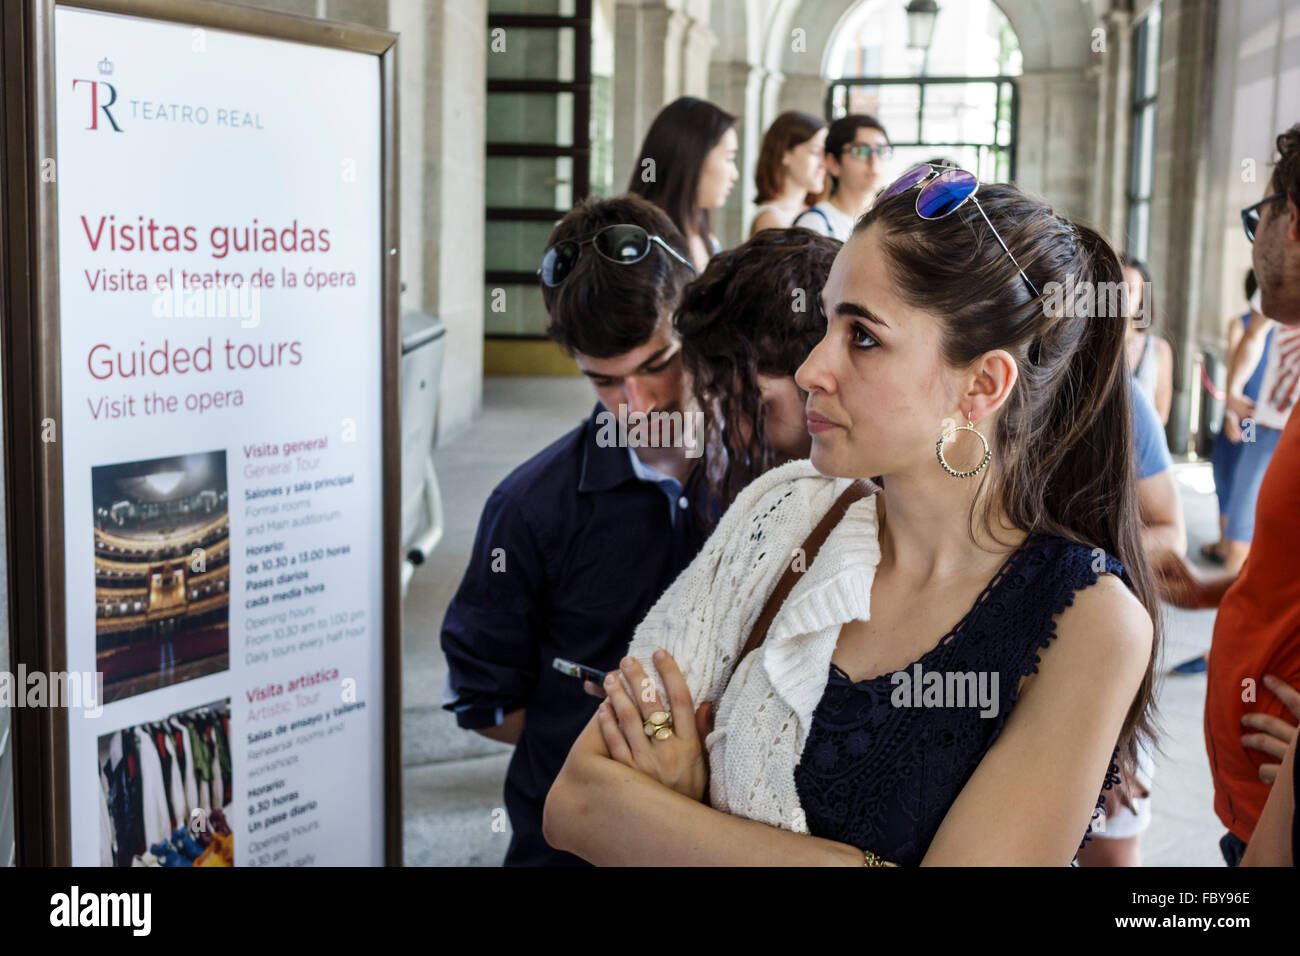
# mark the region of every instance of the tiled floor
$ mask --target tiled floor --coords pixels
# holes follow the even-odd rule
[[[405,861],[409,865],[497,865],[510,839],[500,791],[511,748],[457,728],[452,717],[437,706],[446,666],[437,642],[441,618],[467,564],[480,509],[490,491],[511,469],[588,415],[595,400],[586,382],[575,378],[491,379],[485,381],[484,412],[473,428],[435,453],[446,513],[445,536],[432,558],[417,571],[406,600],[403,679],[404,817]],[[1162,679],[1156,688],[1164,732],[1152,790],[1153,823],[1144,839],[1144,863],[1158,866],[1223,865],[1216,843],[1222,829],[1212,811],[1212,791],[1201,728],[1205,680],[1203,676]],[[1192,554],[1218,529],[1208,463],[1176,465],[1185,505]],[[1167,610],[1166,639],[1160,674],[1171,664],[1209,648],[1214,613]]]

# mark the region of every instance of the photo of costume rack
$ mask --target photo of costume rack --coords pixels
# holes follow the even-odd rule
[[[233,837],[227,818],[233,788],[229,698],[153,721],[140,723],[98,738],[98,768],[103,799],[100,803],[100,861],[103,866],[233,866]]]

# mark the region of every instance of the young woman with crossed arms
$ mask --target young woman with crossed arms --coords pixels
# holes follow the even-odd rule
[[[1039,293],[1049,282],[1122,282],[1119,261],[1102,238],[1006,185],[975,189],[970,173],[921,166],[887,189],[837,257],[822,296],[827,333],[798,372],[813,441],[811,462],[792,462],[756,479],[736,500],[703,550],[640,625],[621,669],[606,680],[608,700],[579,737],[547,800],[544,827],[548,841],[598,864],[679,865],[1070,864],[1099,802],[1098,792],[1132,769],[1137,739],[1148,737],[1159,610],[1139,541],[1123,316],[1057,314]],[[883,491],[850,504],[777,614],[762,646],[736,666],[734,660],[792,554],[853,478],[877,476]],[[999,677],[995,716],[956,703],[917,707],[895,697],[892,675],[919,667],[942,673],[978,672]]]

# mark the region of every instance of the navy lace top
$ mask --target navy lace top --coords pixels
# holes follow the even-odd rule
[[[855,683],[833,663],[824,694],[816,709],[794,780],[810,834],[866,849],[903,866],[919,865],[949,808],[999,734],[1018,697],[1019,679],[1037,671],[1038,653],[1055,635],[1055,616],[1072,603],[1075,591],[1096,584],[1102,553],[1054,536],[1031,535],[1008,559],[965,616],[933,649],[900,671]],[[1105,569],[1133,586],[1120,561],[1106,554]],[[1113,757],[1104,788],[1119,782]]]

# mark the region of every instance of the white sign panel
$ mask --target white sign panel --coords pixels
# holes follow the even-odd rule
[[[99,705],[69,715],[71,854],[73,865],[367,865],[383,863],[381,105],[377,56],[138,18],[57,7],[55,17],[57,152],[44,166],[57,188],[63,415],[53,425],[64,456],[67,671],[103,675]]]

